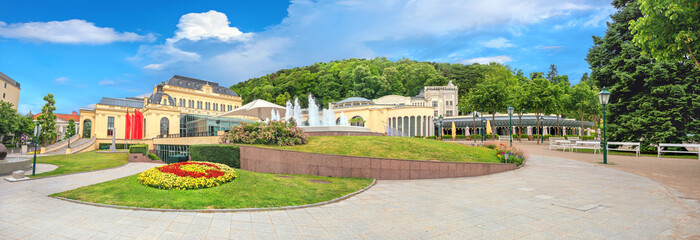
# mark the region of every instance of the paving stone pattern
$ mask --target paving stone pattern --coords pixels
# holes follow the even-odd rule
[[[226,213],[164,212],[124,210],[83,205],[46,197],[50,194],[133,174],[154,166],[148,163],[130,163],[123,167],[109,170],[16,183],[0,182],[0,239],[521,239],[660,239],[691,238],[700,236],[699,204],[692,200],[678,199],[672,189],[644,177],[597,165],[558,158],[533,156],[526,166],[518,170],[481,177],[425,180],[379,181],[377,185],[365,192],[344,201],[319,207],[281,211]]]

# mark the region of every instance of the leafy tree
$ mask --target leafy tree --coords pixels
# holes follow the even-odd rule
[[[642,151],[654,153],[656,144],[666,142],[677,143],[691,141],[700,141],[700,103],[700,71],[691,64],[675,61],[671,62],[655,61],[648,55],[643,55],[641,49],[634,45],[634,37],[629,26],[631,20],[636,20],[644,16],[639,7],[639,2],[628,0],[617,0],[612,3],[618,9],[617,13],[611,16],[612,21],[609,25],[603,37],[593,37],[594,45],[589,51],[586,59],[590,65],[592,79],[600,87],[606,86],[612,94],[606,110],[607,137],[613,141],[642,141]],[[677,44],[670,41],[668,44]]]
[[[5,136],[16,132],[20,127],[17,120],[16,120],[18,115],[13,108],[13,104],[8,102],[0,101],[0,143],[2,142]]]
[[[600,104],[598,102],[597,92],[595,88],[591,88],[588,84],[582,82],[571,88],[570,97],[571,101],[570,110],[573,115],[578,117],[581,121],[581,129],[584,129],[583,123],[586,119],[590,119],[595,116],[597,116],[600,108]]]
[[[44,146],[51,143],[56,140],[57,134],[55,131],[56,120],[56,116],[52,111],[56,110],[54,97],[52,93],[50,93],[42,99],[46,100],[46,104],[42,107],[41,114],[37,117],[37,121],[41,124],[41,130],[40,139]]]
[[[33,120],[33,115],[30,111],[27,115],[23,116],[17,114],[17,121],[19,125],[19,129],[15,132],[15,136],[20,136],[23,134],[28,137],[31,137],[33,133],[35,125],[36,125]]]
[[[496,69],[487,75],[486,80],[476,85],[467,98],[468,106],[472,106],[476,111],[488,112],[492,114],[492,123],[495,123],[495,114],[500,111],[504,113],[511,102],[513,97],[511,89],[517,86],[517,80],[510,71],[509,71],[503,67],[499,69]],[[492,138],[495,138],[495,130],[492,133]]]
[[[631,19],[629,28],[634,36],[633,40],[637,47],[641,48],[643,54],[649,54],[658,60],[671,62],[686,61],[689,57],[694,63],[698,70],[700,70],[700,64],[697,59],[696,55],[700,53],[700,28],[698,27],[700,22],[700,2],[696,0],[640,0],[638,5],[641,12],[641,17],[637,19]]]
[[[65,134],[64,139],[68,139],[76,134],[76,129],[75,120],[73,119],[69,119],[69,123],[66,132],[66,136]]]
[[[546,79],[538,77],[531,81],[527,86],[524,86],[524,95],[528,97],[524,98],[523,104],[529,112],[534,112],[537,120],[537,127],[539,130],[540,124],[540,118],[541,114],[546,114],[551,113],[554,109],[556,104],[558,91],[557,87],[551,84],[551,82]],[[539,137],[537,140],[538,144],[540,143]]]

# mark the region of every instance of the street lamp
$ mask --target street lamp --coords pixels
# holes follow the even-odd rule
[[[440,133],[440,140],[441,140],[443,133],[442,125],[443,123],[443,117],[441,114],[438,119],[438,124],[440,132],[439,135]]]
[[[486,121],[484,117],[483,118],[483,114],[481,119],[483,131],[481,131],[482,135],[482,144],[483,144],[485,137],[486,125]]]
[[[34,152],[33,165],[32,172],[32,176],[36,175],[35,174],[36,166],[37,150],[37,146],[39,138],[40,133],[41,131],[41,127],[39,122],[37,122],[34,131],[34,147],[35,145]]]
[[[476,111],[474,111],[473,114],[473,130],[471,131],[475,132],[476,130],[476,125],[475,118],[479,117],[478,116],[478,112]],[[476,140],[474,137],[474,142],[476,145]],[[475,135],[474,133],[473,135]]]
[[[512,117],[514,110],[515,109],[511,106],[510,105],[507,109],[510,121],[509,132],[510,145],[512,148]]]
[[[609,101],[610,96],[611,92],[607,91],[605,87],[603,87],[602,91],[598,94],[600,103],[603,107],[603,137],[601,143],[602,146],[603,144],[603,163],[607,165],[607,147],[606,132],[605,125],[606,127],[605,120],[605,108]]]
[[[436,135],[436,139],[439,140],[441,139],[442,133],[442,129],[441,124],[442,126],[443,118],[441,114],[438,118],[434,118],[433,120],[434,124],[438,129],[438,131]]]
[[[543,143],[544,143],[544,136],[543,138],[544,132],[544,126],[541,126],[541,127],[540,131],[541,130],[540,134],[539,134],[541,138],[539,139],[541,139],[540,142]],[[544,117],[542,116],[540,116],[540,121],[542,124],[540,125],[544,125],[543,124]]]

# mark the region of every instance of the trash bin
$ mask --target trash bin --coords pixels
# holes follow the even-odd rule
[[[188,161],[188,156],[186,155],[171,155],[167,157],[167,159],[166,163],[168,164],[180,162],[184,162]]]

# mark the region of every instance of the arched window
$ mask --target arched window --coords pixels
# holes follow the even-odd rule
[[[83,138],[90,138],[91,136],[91,120],[87,119],[83,122]]]
[[[169,120],[165,117],[163,117],[160,121],[160,135],[164,136],[169,134]]]
[[[355,116],[349,121],[351,126],[357,126],[364,127],[364,124],[365,122],[362,117],[358,116]]]

